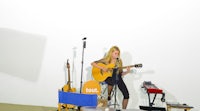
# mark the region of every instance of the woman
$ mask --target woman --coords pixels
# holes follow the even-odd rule
[[[127,67],[127,70],[125,71],[122,70],[122,68],[117,68],[117,67],[122,67],[122,60],[120,58],[120,51],[119,47],[115,46],[113,46],[113,48],[112,46],[108,52],[105,57],[97,61],[92,62],[91,64],[92,66],[101,70],[104,72],[108,72],[110,68],[106,67],[108,65],[113,64],[114,68],[115,68],[116,66],[117,70],[118,71],[112,71],[112,75],[107,77],[105,80],[105,81],[108,85],[108,102],[111,98],[111,92],[115,83],[116,80],[113,79],[116,79],[116,77],[112,77],[112,76],[114,73],[117,74],[117,82],[118,87],[122,93],[124,98],[123,99],[122,104],[122,108],[125,109],[126,109],[128,102],[129,97],[129,93],[127,88],[122,78],[122,76],[123,76],[130,72],[130,67]],[[105,65],[100,65],[100,63],[103,64]]]

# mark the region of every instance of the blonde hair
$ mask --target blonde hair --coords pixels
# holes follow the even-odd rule
[[[118,46],[112,46],[109,50],[105,57],[104,58],[105,61],[109,63],[111,62],[111,58],[112,54],[114,51],[118,51],[119,53],[119,59],[120,57],[120,50]],[[118,65],[119,66],[121,67],[122,66],[122,62],[120,58]]]

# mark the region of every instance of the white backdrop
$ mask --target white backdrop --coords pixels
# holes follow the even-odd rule
[[[198,84],[200,84],[198,78],[200,77],[198,67],[200,64],[200,47],[198,43],[200,32],[200,9],[199,7],[200,3],[198,0],[182,1],[161,1],[157,0],[149,1],[129,1],[103,0],[99,1],[89,0],[71,1],[61,0],[57,1],[51,0],[34,0],[30,1],[24,0],[1,0],[0,3],[0,58],[0,84],[1,88],[0,95],[0,103],[9,103],[48,106],[57,106],[57,90],[63,86],[66,82],[65,77],[66,71],[64,65],[68,58],[71,65],[71,71],[73,83],[73,87],[80,88],[81,65],[82,58],[83,44],[82,38],[87,37],[86,44],[84,51],[83,82],[85,82],[92,79],[91,74],[91,67],[90,63],[95,60],[100,59],[112,45],[116,45],[120,47],[125,65],[130,65],[138,63],[142,63],[144,68],[138,69],[133,69],[132,73],[124,77],[126,83],[130,93],[130,100],[128,106],[129,109],[136,108],[143,103],[146,96],[142,95],[140,86],[143,81],[151,81],[166,92],[166,101],[175,102],[186,103],[195,107],[193,110],[199,110],[200,91]]]

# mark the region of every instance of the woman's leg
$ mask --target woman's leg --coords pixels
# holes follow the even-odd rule
[[[123,101],[122,102],[122,108],[125,109],[126,109],[128,102],[129,97],[129,93],[127,88],[124,82],[121,77],[120,75],[119,78],[118,86],[124,97]]]
[[[111,98],[111,94],[113,87],[113,81],[111,77],[108,77],[105,81],[108,85],[108,102]]]
[[[111,94],[113,87],[112,85],[108,85],[108,101],[111,100]]]
[[[127,108],[128,100],[129,99],[123,99],[122,106],[123,109],[126,109]]]

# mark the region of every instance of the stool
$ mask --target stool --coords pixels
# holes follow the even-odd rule
[[[99,83],[101,87],[101,93],[99,98],[98,96],[99,100],[98,101],[102,103],[103,102],[104,103],[103,106],[105,107],[114,105],[114,107],[115,109],[117,105],[119,108],[119,105],[116,99],[116,98],[117,91],[116,93],[117,89],[117,85],[115,85],[113,86],[113,90],[111,91],[111,95],[109,96],[112,97],[110,98],[115,97],[114,99],[115,99],[113,104],[112,105],[111,100],[109,101],[107,100],[108,96],[108,84],[105,82],[99,82]]]
[[[108,94],[106,93],[108,88],[108,86],[106,82],[100,82],[101,90],[100,98],[103,99],[107,99]]]
[[[100,87],[100,91],[101,90],[99,95],[98,96],[98,103],[97,107],[107,107],[108,103],[107,105],[107,92],[106,94],[107,90],[107,83],[105,82],[99,82]]]
[[[101,91],[100,98],[103,99],[107,99],[108,95],[108,84],[105,82],[99,82],[101,87]],[[110,96],[113,97],[114,95],[114,89],[113,91],[112,89],[111,94]]]

